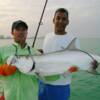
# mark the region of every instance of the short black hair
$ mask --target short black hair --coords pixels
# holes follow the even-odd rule
[[[21,20],[16,20],[18,21],[13,22],[12,27],[12,31],[15,29],[19,29],[21,26],[22,28],[27,30],[28,29],[28,25],[26,24],[27,23]]]
[[[68,10],[64,8],[59,8],[55,11],[54,18],[56,14],[57,13],[59,12],[66,13],[67,16],[69,16]]]

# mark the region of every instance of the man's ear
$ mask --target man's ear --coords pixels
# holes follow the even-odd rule
[[[69,23],[69,18],[67,24],[68,26]]]
[[[13,31],[11,31],[12,36],[13,35]]]

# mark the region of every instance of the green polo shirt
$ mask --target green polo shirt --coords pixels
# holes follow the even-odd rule
[[[0,92],[4,92],[5,99],[8,100],[38,100],[38,82],[37,78],[33,75],[28,75],[24,74],[17,70],[13,75],[4,77],[5,76],[0,76]],[[1,47],[0,48],[0,65],[4,64],[5,62],[6,64],[6,59],[10,56],[15,54],[16,52],[16,47],[17,49],[17,55],[28,55],[29,53],[28,49],[28,45],[24,46],[26,47],[22,49],[17,43],[15,43],[13,44]],[[33,48],[30,48],[31,54],[34,55],[39,53],[38,51]]]

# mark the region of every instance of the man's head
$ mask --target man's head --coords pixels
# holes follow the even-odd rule
[[[14,38],[15,42],[19,42],[17,43],[21,42],[25,42],[26,40],[27,35],[28,31],[27,33],[28,27],[28,26],[25,22],[21,20],[16,20],[18,21],[13,22],[12,27],[12,32],[11,32]]]
[[[69,18],[68,11],[64,8],[60,8],[58,9],[57,9],[54,15],[53,21],[55,30],[55,33],[58,34],[62,35],[65,34],[65,30],[66,26],[69,24],[69,20],[68,16]]]

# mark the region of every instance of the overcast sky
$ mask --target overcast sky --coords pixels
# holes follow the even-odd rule
[[[46,9],[43,19],[43,24],[40,29],[39,34],[38,36],[42,36],[49,32],[52,32],[53,30],[53,25],[52,21],[55,10],[60,7],[64,7],[64,8],[68,9],[69,13],[70,25],[65,29],[69,32],[73,33],[78,36],[81,37],[99,37],[100,39],[100,10],[99,12],[100,6],[100,0],[48,0],[47,8]],[[46,0],[0,0],[0,35],[2,35],[2,34],[6,36],[10,35],[10,31],[11,27],[13,21],[18,20],[20,19],[26,21],[29,26],[29,36],[34,36],[36,30],[40,17],[45,1]]]

